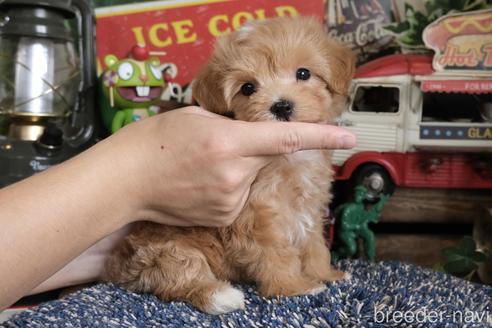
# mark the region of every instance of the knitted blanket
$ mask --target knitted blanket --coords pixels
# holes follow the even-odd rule
[[[492,287],[474,284],[445,274],[398,262],[371,263],[357,260],[345,260],[337,263],[338,267],[353,274],[351,280],[329,284],[327,289],[319,294],[311,296],[264,298],[259,296],[253,286],[237,286],[246,294],[246,309],[219,316],[208,315],[200,312],[187,303],[179,302],[164,303],[151,294],[135,294],[112,284],[99,284],[69,295],[62,299],[45,303],[16,315],[2,325],[6,327],[300,327],[304,328],[317,327],[464,327],[492,327]]]

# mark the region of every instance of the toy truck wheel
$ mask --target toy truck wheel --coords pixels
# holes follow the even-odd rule
[[[381,193],[391,195],[394,191],[395,186],[389,175],[385,169],[379,165],[373,164],[369,164],[361,167],[357,170],[352,178],[352,183],[354,187],[358,185],[362,185],[366,187],[368,191],[366,199],[371,202],[376,201]]]

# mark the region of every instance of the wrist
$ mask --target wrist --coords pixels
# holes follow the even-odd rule
[[[52,193],[63,193],[54,199],[63,203],[59,205],[62,212],[58,217],[70,218],[75,217],[79,218],[71,224],[80,224],[80,231],[88,234],[87,238],[92,238],[94,242],[117,230],[130,222],[135,206],[131,201],[131,192],[126,180],[128,174],[124,169],[124,157],[118,154],[113,138],[107,138],[75,157],[56,167],[50,169],[42,173],[45,177],[45,181],[52,181]]]
[[[176,171],[174,154],[168,145],[159,138],[161,131],[166,128],[160,115],[139,122],[135,122],[125,127],[109,138],[104,141],[108,144],[102,146],[112,153],[109,157],[116,163],[117,167],[109,171],[109,184],[114,183],[109,189],[117,195],[118,199],[126,209],[119,215],[126,224],[141,220],[145,220],[174,225],[183,225],[183,222],[172,215],[172,209],[176,202],[176,190],[173,186]]]
[[[110,137],[102,141],[98,144],[94,146],[85,153],[83,160],[88,162],[85,166],[90,170],[87,174],[90,185],[89,189],[90,194],[88,196],[97,206],[93,208],[94,212],[93,215],[106,233],[111,233],[134,221],[140,206],[141,201],[135,194],[135,177],[136,173],[133,167],[132,158],[129,158],[128,153],[122,146],[117,138]]]

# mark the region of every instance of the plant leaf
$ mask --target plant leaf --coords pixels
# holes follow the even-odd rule
[[[473,277],[476,272],[477,271],[473,270],[464,277],[462,278],[469,281],[472,281]]]
[[[463,252],[463,254],[467,255],[471,255],[476,249],[476,244],[472,237],[469,236],[465,236],[461,242],[459,246],[459,247]]]
[[[478,251],[474,251],[470,256],[470,259],[474,261],[475,262],[483,262],[488,259],[487,258],[486,254],[485,254],[482,252]]]
[[[462,258],[462,259],[454,261],[450,261],[450,262],[444,264],[444,269],[449,273],[460,274],[467,273],[473,270],[476,270],[478,267],[474,262],[468,259],[464,258]]]
[[[442,250],[442,254],[446,257],[448,261],[452,261],[463,258],[462,257],[462,255],[460,251],[461,250],[456,247],[449,247]]]
[[[384,26],[384,29],[388,30],[396,34],[402,33],[403,32],[409,29],[410,25],[407,21],[401,23],[389,25]]]
[[[405,1],[404,10],[405,14],[407,15],[411,14],[415,12],[415,10],[413,6],[406,2]]]
[[[436,263],[435,265],[434,263],[433,269],[434,271],[441,272],[446,272],[443,265],[441,264],[443,263]]]

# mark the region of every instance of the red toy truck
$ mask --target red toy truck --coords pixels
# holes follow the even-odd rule
[[[351,179],[355,184],[364,184],[370,191],[369,198],[375,198],[379,192],[392,193],[394,186],[446,188],[492,188],[492,10],[445,16],[428,26],[424,32],[424,40],[427,46],[435,51],[435,55],[395,55],[377,59],[358,68],[350,93],[351,99],[348,110],[340,117],[339,124],[353,131],[358,137],[357,147],[351,150],[339,150],[334,153],[334,160],[339,181]]]
[[[357,135],[358,141],[357,147],[351,150],[340,150],[335,152],[334,159],[339,180],[353,179],[356,184],[362,183],[371,190],[372,197],[381,192],[392,192],[395,185],[409,187],[462,188],[492,188],[492,77],[485,79],[469,76],[454,76],[438,77],[432,69],[432,57],[424,55],[393,55],[376,60],[360,67],[354,80],[350,94],[351,102],[348,110],[340,118],[339,125],[347,127]]]

